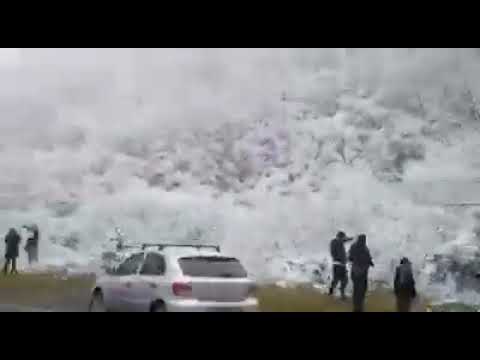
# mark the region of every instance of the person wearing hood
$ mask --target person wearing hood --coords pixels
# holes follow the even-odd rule
[[[27,252],[29,265],[31,265],[34,263],[38,262],[38,252],[39,234],[39,230],[37,225],[33,225],[31,226],[24,226],[25,229],[31,232],[31,234],[28,238],[26,242],[25,251]]]
[[[396,269],[395,273],[394,286],[394,290],[396,298],[397,308],[397,312],[410,312],[411,306],[413,301],[417,295],[416,291],[415,282],[412,269],[412,265],[408,258],[405,257],[401,259],[400,264]]]
[[[5,263],[3,271],[6,276],[10,263],[12,264],[12,268],[11,273],[18,273],[16,267],[16,260],[19,255],[19,245],[21,241],[21,238],[17,231],[12,227],[7,234],[5,238],[6,249],[5,256]]]
[[[330,243],[330,251],[333,262],[333,267],[332,271],[333,273],[331,285],[329,291],[329,295],[333,295],[333,293],[339,282],[340,284],[340,288],[342,299],[346,298],[345,294],[345,290],[348,283],[347,264],[347,256],[345,248],[345,243],[354,239],[348,238],[344,232],[340,230],[336,236]]]
[[[369,268],[374,266],[371,255],[366,243],[366,235],[362,234],[358,236],[357,241],[351,246],[349,252],[349,260],[352,264],[351,269],[351,277],[353,284],[353,308],[354,312],[363,312],[365,296],[368,289],[368,274]]]

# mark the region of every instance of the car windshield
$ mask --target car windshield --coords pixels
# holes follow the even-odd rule
[[[194,277],[206,277],[229,278],[243,278],[247,277],[247,272],[238,260],[234,258],[213,256],[198,256],[194,257],[184,257],[179,259],[180,266],[184,275]]]

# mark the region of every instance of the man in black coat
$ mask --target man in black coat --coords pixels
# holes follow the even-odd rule
[[[19,255],[19,246],[21,239],[20,235],[18,233],[15,229],[11,228],[5,238],[6,249],[5,256],[5,265],[3,271],[6,276],[10,263],[12,264],[12,268],[11,273],[18,273],[16,267],[16,260]]]
[[[363,312],[365,296],[368,289],[368,274],[369,268],[374,266],[369,250],[366,244],[366,235],[363,234],[359,235],[357,240],[351,247],[349,253],[349,260],[352,264],[351,271],[351,277],[353,284],[353,302],[354,312]]]
[[[413,275],[412,267],[410,262],[408,258],[402,258],[399,265],[396,269],[394,283],[394,291],[396,296],[397,304],[397,312],[410,312],[411,306],[413,301],[417,295],[416,291],[415,282]]]
[[[337,233],[335,240],[334,238],[330,243],[330,251],[333,262],[333,276],[329,292],[331,296],[339,282],[340,283],[340,287],[342,299],[346,298],[345,294],[345,290],[348,283],[347,266],[347,256],[345,248],[345,243],[352,240],[352,238],[348,238],[344,232],[341,231]]]

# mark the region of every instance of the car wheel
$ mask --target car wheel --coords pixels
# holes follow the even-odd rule
[[[89,312],[106,312],[106,310],[103,298],[103,294],[100,291],[96,291],[92,296],[89,307]]]
[[[152,304],[151,308],[151,312],[166,312],[166,307],[164,303],[160,301],[158,301],[153,304]]]

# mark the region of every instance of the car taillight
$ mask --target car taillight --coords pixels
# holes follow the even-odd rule
[[[174,282],[172,288],[173,292],[175,296],[184,297],[191,297],[192,295],[192,287],[190,283],[180,282]]]

